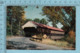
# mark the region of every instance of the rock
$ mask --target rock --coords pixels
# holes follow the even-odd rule
[[[47,37],[46,33],[45,35],[44,33],[43,38],[46,39]]]
[[[37,38],[37,36],[35,35],[31,36],[34,38]]]

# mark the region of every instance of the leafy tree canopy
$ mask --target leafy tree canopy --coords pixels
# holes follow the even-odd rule
[[[60,22],[63,26],[63,28],[61,29],[63,29],[67,32],[72,29],[75,31],[75,15],[76,11],[75,13],[75,7],[73,5],[72,7],[70,6],[66,7],[62,6],[63,7],[57,6],[44,6],[43,9],[43,15],[46,15],[49,19],[49,21],[52,21],[54,27],[55,26],[56,28],[56,24]]]

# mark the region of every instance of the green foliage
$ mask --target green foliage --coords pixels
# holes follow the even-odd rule
[[[24,11],[24,7],[18,6],[8,6],[7,9],[7,36],[9,33],[9,35],[13,34],[11,35],[17,35],[18,34],[19,36],[18,31],[19,30],[21,30],[21,26],[24,24],[25,18],[23,17],[25,13]]]
[[[49,21],[52,21],[54,27],[56,27],[56,24],[60,22],[63,26],[62,28],[65,31],[65,38],[63,40],[65,40],[68,41],[70,43],[75,45],[75,18],[76,18],[76,8],[73,6],[64,7],[64,6],[61,7],[61,6],[45,6],[45,7],[43,7],[43,14],[46,15],[49,18]],[[72,30],[72,31],[71,30]],[[71,32],[70,31],[71,31]],[[70,32],[70,33],[69,32]],[[67,36],[66,35],[67,35]]]
[[[74,39],[69,37],[69,36],[65,39],[71,44],[75,43],[74,42]]]
[[[36,18],[32,21],[39,23],[40,23],[40,19],[38,18]]]
[[[47,22],[44,18],[40,20],[40,23],[47,25],[48,22]]]
[[[63,26],[62,30],[63,28],[67,34],[69,32],[66,32],[72,29],[74,29],[75,32],[75,15],[76,11],[75,13],[75,7],[71,6],[73,7],[69,6],[67,7],[61,6],[63,7],[59,6],[47,6],[43,7],[43,14],[47,16],[48,17],[50,21],[52,21],[54,27],[56,27],[56,24],[60,22]],[[69,18],[68,19],[68,17],[69,17]]]
[[[29,21],[34,21],[31,19],[27,19],[26,18],[25,23]]]
[[[38,18],[36,18],[32,21],[39,23],[47,25],[48,22],[43,18],[41,20]]]

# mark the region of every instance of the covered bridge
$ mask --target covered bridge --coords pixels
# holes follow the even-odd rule
[[[35,34],[45,34],[51,38],[54,39],[60,39],[64,37],[64,31],[61,29],[53,27],[46,25],[34,22],[35,21],[29,21],[23,25],[22,28],[24,31],[27,37],[30,37]]]

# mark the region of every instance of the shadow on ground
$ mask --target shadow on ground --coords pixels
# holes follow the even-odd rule
[[[7,41],[7,49],[17,49],[21,50],[19,49],[24,50],[43,50],[43,49],[36,45],[31,43],[26,43],[13,41]]]

